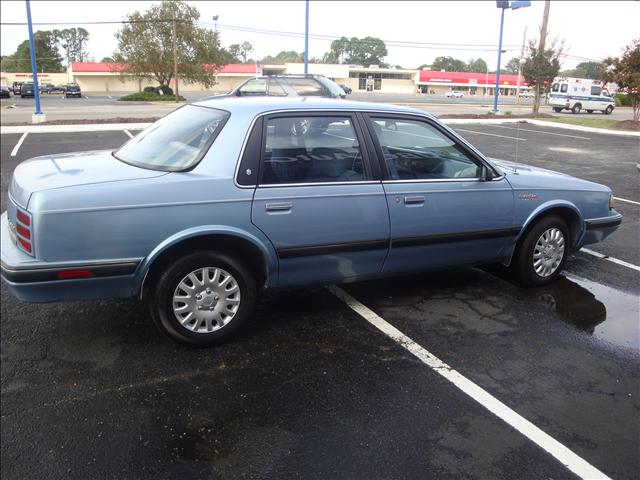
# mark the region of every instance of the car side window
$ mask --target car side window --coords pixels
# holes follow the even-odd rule
[[[265,122],[265,140],[261,172],[261,184],[326,183],[361,181],[366,179],[360,145],[351,118],[342,116],[297,116],[272,118]]]
[[[566,93],[568,90],[568,84],[562,84],[560,87],[561,94],[562,93]]]
[[[591,86],[591,89],[590,94],[596,96],[598,96],[602,94],[602,88],[599,86]]]
[[[266,80],[261,78],[257,78],[249,81],[243,85],[239,88],[240,96],[266,96]]]
[[[324,94],[323,88],[321,84],[313,78],[287,78],[287,84],[300,96],[323,96]]]
[[[425,179],[433,180],[450,179],[468,179],[479,178],[481,169],[477,162],[469,156],[461,146],[425,122],[401,119],[372,117],[373,129],[382,149],[383,156],[392,180],[402,180]]]
[[[559,84],[557,83],[553,83],[552,88],[552,92],[558,92],[559,90]]]

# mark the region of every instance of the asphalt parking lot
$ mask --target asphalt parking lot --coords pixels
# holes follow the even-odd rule
[[[359,478],[450,478],[557,479],[580,478],[521,431],[504,422],[375,327],[324,287],[272,292],[260,300],[252,328],[236,341],[211,350],[189,350],[172,343],[155,329],[141,305],[132,300],[30,305],[17,302],[3,285],[1,295],[1,454],[3,478]],[[609,185],[618,199],[618,210],[625,215],[622,227],[604,242],[570,257],[565,277],[545,288],[521,288],[495,269],[468,268],[341,286],[348,294],[468,379],[612,479],[637,478],[640,467],[640,310],[640,191],[637,167],[640,139],[517,124],[503,125],[457,124],[453,127],[489,156],[552,169]],[[117,147],[129,138],[125,131],[105,132],[28,134],[16,150],[21,134],[1,135],[1,207],[4,211],[8,183],[16,164],[25,159],[42,154]]]

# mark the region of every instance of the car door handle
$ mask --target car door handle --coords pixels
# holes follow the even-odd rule
[[[281,212],[290,211],[293,207],[293,203],[291,202],[282,202],[280,203],[266,203],[265,208],[267,212]]]
[[[408,205],[411,204],[423,204],[425,201],[425,196],[405,196],[404,199],[404,203]]]

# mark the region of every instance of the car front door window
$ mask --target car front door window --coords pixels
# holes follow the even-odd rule
[[[389,175],[392,180],[410,180],[475,179],[480,176],[480,166],[455,142],[431,126],[423,122],[402,119],[398,120],[391,118],[381,118],[373,117],[372,121],[373,129],[383,152],[385,162],[389,171]]]

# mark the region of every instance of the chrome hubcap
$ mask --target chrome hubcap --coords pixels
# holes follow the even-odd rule
[[[536,243],[533,255],[533,266],[536,273],[542,277],[547,277],[553,274],[558,268],[564,256],[565,240],[562,231],[555,227],[547,230],[542,234]]]
[[[228,272],[222,269],[214,267],[205,267],[193,271],[184,277],[179,283],[174,292],[172,305],[175,316],[182,326],[192,332],[205,334],[217,331],[229,323],[236,314],[240,306],[241,296],[239,285],[234,277]]]

